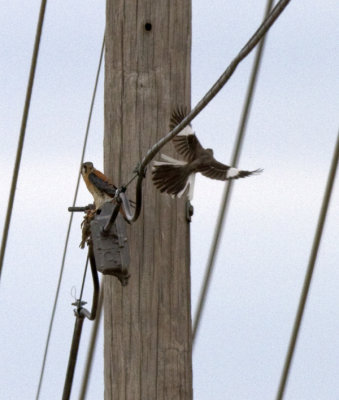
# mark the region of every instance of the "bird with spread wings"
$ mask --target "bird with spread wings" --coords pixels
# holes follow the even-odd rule
[[[191,200],[193,196],[193,191],[195,174],[199,172],[212,179],[222,180],[222,181],[241,178],[261,173],[263,169],[258,169],[251,171],[240,170],[217,161],[213,156],[213,150],[208,148],[203,148],[192,129],[192,126],[189,124],[173,138],[173,144],[178,153],[183,156],[184,161],[180,161],[168,156],[162,154],[161,156],[164,161],[155,161],[153,164],[152,175],[152,179],[155,185],[161,192],[165,192],[174,196],[180,197],[185,193],[188,188],[188,199]],[[169,126],[171,130],[183,120],[186,115],[186,110],[178,108],[172,113]]]

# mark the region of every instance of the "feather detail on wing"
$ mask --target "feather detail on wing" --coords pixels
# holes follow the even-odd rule
[[[153,164],[154,166],[163,165],[173,164],[174,165],[186,165],[187,163],[187,162],[175,159],[167,155],[163,154],[161,154],[161,158],[165,161],[154,161]]]
[[[178,135],[173,138],[173,143],[177,151],[184,157],[186,161],[190,162],[190,161],[194,160],[199,152],[204,150],[199,141],[195,135],[190,124],[180,131]],[[187,108],[178,108],[172,112],[169,126],[171,131],[184,119],[187,114]]]
[[[263,169],[259,169],[252,171],[248,171],[240,170],[236,168],[228,166],[217,161],[213,160],[210,165],[200,168],[199,170],[203,175],[213,179],[225,181],[226,180],[242,178],[261,173]]]
[[[98,171],[96,170],[94,174],[93,172],[88,175],[89,181],[96,187],[103,192],[107,194],[112,197],[115,195],[116,188],[114,184],[109,183],[107,177]]]
[[[94,169],[94,174],[99,178],[104,181],[108,183],[110,183],[107,177],[100,171],[96,169]]]
[[[195,179],[195,173],[191,173],[193,174],[190,174],[186,182],[186,183],[185,187],[176,195],[180,198],[186,191],[189,187],[187,195],[188,200],[192,200],[193,198],[194,187]]]

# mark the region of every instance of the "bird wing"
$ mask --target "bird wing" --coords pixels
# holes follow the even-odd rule
[[[183,156],[186,161],[190,162],[195,159],[198,153],[204,150],[192,129],[192,126],[189,124],[173,138],[173,143],[177,151]],[[171,131],[184,119],[187,114],[187,110],[184,108],[176,108],[172,113],[169,126]]]
[[[217,161],[213,158],[213,159],[210,164],[203,167],[199,170],[203,175],[208,177],[212,179],[222,180],[226,180],[227,178],[227,174],[230,169],[230,167],[224,164]]]
[[[240,170],[236,168],[228,166],[224,164],[217,161],[213,158],[213,159],[209,165],[200,168],[199,170],[203,175],[213,179],[225,181],[225,180],[243,178],[252,175],[261,173],[263,169],[259,169],[251,171]]]
[[[113,197],[115,194],[116,188],[117,190],[116,186],[109,182],[106,176],[99,171],[96,170],[95,172],[91,172],[88,177],[90,182],[96,187],[100,190],[104,192]]]

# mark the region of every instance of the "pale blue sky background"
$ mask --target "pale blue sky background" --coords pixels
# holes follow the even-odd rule
[[[237,182],[233,195],[209,296],[194,352],[194,400],[270,400],[275,396],[307,264],[338,128],[339,102],[339,5],[337,1],[293,0],[269,34],[244,146],[239,166],[246,169],[264,168],[264,175]],[[0,400],[31,399],[35,396],[69,216],[67,210],[72,201],[91,96],[104,28],[104,2],[59,0],[48,2],[37,72],[5,263],[0,288]],[[339,274],[338,270],[339,216],[339,190],[336,182],[286,396],[286,400],[337,400],[339,396]],[[14,161],[40,1],[1,1],[0,102],[0,225],[2,231]],[[266,1],[222,0],[209,1],[193,0],[192,102],[194,106],[219,76],[256,28],[263,16]],[[86,252],[78,249],[81,215],[76,215],[74,223],[47,364],[41,399],[55,400],[61,396],[74,322],[71,289],[75,285],[79,294]],[[192,122],[203,145],[214,148],[218,160],[229,162],[253,58],[252,54],[238,69],[229,83],[212,103]],[[192,226],[192,308],[194,312],[216,220],[223,183],[199,177],[193,202],[195,210]],[[103,79],[101,79],[86,156],[98,166],[102,166],[103,105]],[[98,346],[88,399],[103,399],[102,339]],[[91,324],[85,321],[72,398],[76,400]],[[92,200],[82,184],[78,204],[86,204]],[[91,285],[89,280],[84,299],[91,301]]]

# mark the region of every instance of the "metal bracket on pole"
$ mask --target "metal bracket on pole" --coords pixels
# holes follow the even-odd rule
[[[95,213],[93,204],[85,207],[70,207],[69,211],[73,212],[77,211],[81,211],[85,212],[93,210],[93,212],[89,213],[90,217],[84,220],[83,227],[83,240],[80,247],[84,247],[86,242],[90,242],[93,247],[93,256],[98,271],[105,275],[113,275],[117,277],[123,286],[126,286],[130,275],[128,271],[130,260],[126,229],[126,222],[119,211],[122,209],[126,218],[131,214],[130,205],[123,189],[117,189],[116,195],[113,201],[105,202]],[[89,236],[91,240],[87,240]]]
[[[192,217],[194,213],[194,208],[189,199],[188,201],[187,199],[186,204],[186,218],[187,222],[191,222],[192,221]]]
[[[100,208],[91,223],[91,236],[94,254],[98,271],[104,274],[113,275],[117,277],[123,286],[127,285],[129,276],[128,268],[130,260],[126,229],[126,223],[119,212],[120,204],[114,204],[111,202],[107,202]]]
[[[92,210],[96,209],[95,208],[94,204],[88,204],[87,206],[81,207],[68,207],[68,211],[71,212],[84,212]]]

